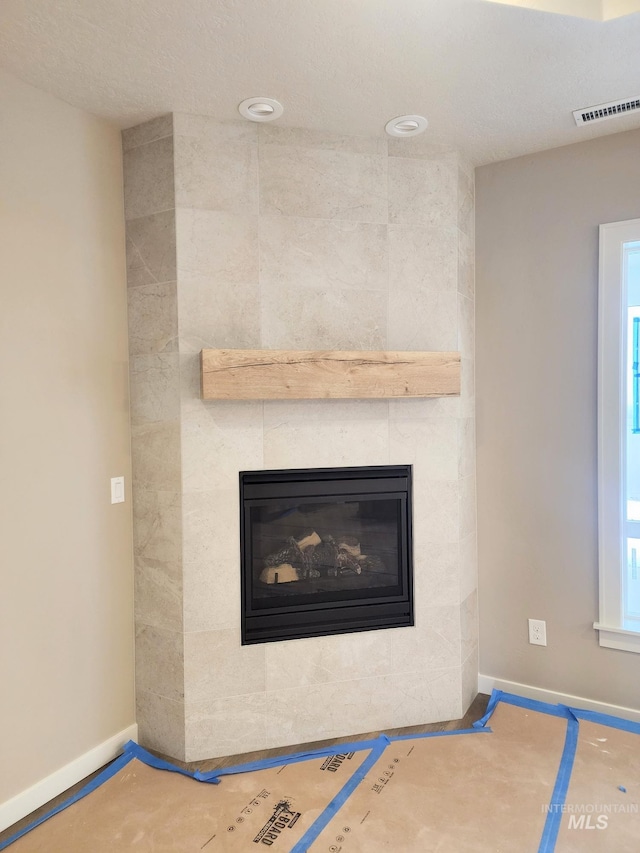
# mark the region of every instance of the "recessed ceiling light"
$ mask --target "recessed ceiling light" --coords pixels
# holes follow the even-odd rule
[[[259,122],[271,121],[280,117],[283,113],[283,106],[276,100],[269,98],[257,97],[246,99],[239,104],[238,109],[241,115],[249,120]]]
[[[395,137],[402,137],[413,136],[423,132],[428,127],[428,122],[425,117],[417,115],[406,115],[393,118],[385,125],[385,129],[388,134]]]

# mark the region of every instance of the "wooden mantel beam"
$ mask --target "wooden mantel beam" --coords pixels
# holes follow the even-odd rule
[[[460,395],[460,354],[456,352],[413,352],[307,351],[206,349],[201,351],[201,376],[202,400],[223,400],[367,398],[435,397]]]

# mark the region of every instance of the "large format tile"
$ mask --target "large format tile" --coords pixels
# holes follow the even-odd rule
[[[135,619],[137,623],[179,632],[183,631],[183,606],[182,567],[180,561],[170,561],[138,556],[134,560],[135,571],[134,588]]]
[[[386,691],[388,675],[364,679],[306,685],[301,687],[289,688],[287,676],[284,672],[279,689],[271,689],[266,694],[267,743],[269,747],[306,743],[329,738],[340,738],[355,734],[370,732],[384,727],[391,715],[388,706],[395,701]]]
[[[417,673],[404,673],[360,679],[346,682],[337,682],[268,691],[266,695],[267,739],[269,746],[303,743],[325,738],[346,737],[350,735],[457,718],[460,712],[460,666]]]
[[[389,234],[389,276],[390,290],[392,294],[400,289],[417,294],[422,290],[435,291],[456,292],[457,270],[458,235],[455,230],[442,227],[422,227],[414,225],[390,225],[388,230]]]
[[[176,281],[176,244],[175,211],[169,210],[128,221],[126,227],[127,281],[129,288],[147,284]]]
[[[178,351],[178,331],[176,283],[154,284],[130,288],[128,294],[129,352],[131,356]]]
[[[130,220],[168,210],[174,207],[174,183],[173,138],[168,136],[124,152],[123,160],[124,174],[124,193],[125,219]]]
[[[238,633],[240,624],[239,497],[237,480],[231,488],[212,492],[185,492],[183,497],[184,615],[185,631],[208,631],[234,628]]]
[[[246,129],[242,124],[217,125],[206,120],[199,123],[192,121],[188,128],[181,122],[177,123],[174,140],[175,152],[175,190],[176,208],[198,208],[236,213],[258,213],[258,145],[247,140]]]
[[[180,387],[179,356],[176,352],[148,355],[132,356],[130,360],[130,391],[131,423],[137,425],[157,422],[178,420],[180,412]]]
[[[473,590],[461,604],[460,613],[461,639],[461,662],[463,663],[474,650],[478,642],[478,601],[477,590]]]
[[[464,601],[471,593],[478,589],[477,538],[475,532],[461,539],[459,547],[460,551],[459,561],[460,583],[460,601]]]
[[[460,550],[457,542],[438,543],[427,542],[414,549],[414,589],[416,609],[416,618],[422,621],[424,608],[443,606],[454,606],[458,608],[460,603],[459,580],[459,568]],[[414,513],[414,534],[417,530],[417,542],[423,542],[420,527],[423,517]]]
[[[188,633],[184,635],[184,671],[185,699],[188,705],[221,699],[228,697],[261,692],[265,690],[265,645],[256,644],[245,646],[240,645],[240,636],[238,631],[229,629]]]
[[[396,726],[408,726],[440,721],[454,720],[462,716],[460,700],[460,666],[429,670],[420,674],[402,673],[392,677],[390,686],[399,698],[395,717],[400,720]],[[387,724],[387,728],[393,724]]]
[[[133,425],[131,430],[132,446],[132,476],[134,491],[167,491],[174,492],[180,490],[180,424],[176,421]]]
[[[199,353],[203,348],[226,349],[261,349],[261,332],[260,288],[257,281],[246,282],[241,285],[221,282],[211,278],[183,278],[180,283],[178,303],[180,349],[182,353]]]
[[[190,761],[239,754],[265,748],[266,739],[265,713],[267,700],[264,692],[221,699],[186,703],[186,760]]]
[[[347,136],[309,129],[284,127],[273,124],[263,124],[258,127],[259,141],[261,146],[277,145],[289,147],[341,151],[372,156],[377,155],[383,156],[387,154],[387,139],[378,137]]]
[[[475,302],[459,293],[458,296],[458,348],[463,358],[474,359],[475,351]]]
[[[350,293],[352,299],[357,301],[359,292],[363,289],[371,291],[387,291],[387,227],[375,224],[338,221],[310,220],[298,217],[285,218],[266,216],[260,219],[261,280],[267,289],[287,281],[298,281],[303,288],[340,288]]]
[[[427,289],[414,291],[401,287],[395,289],[390,287],[388,329],[388,344],[390,349],[416,351],[439,351],[450,352],[457,351],[458,338],[456,328],[457,302],[455,293]]]
[[[464,168],[460,168],[458,172],[458,226],[463,233],[472,238],[474,234],[474,220],[475,200],[474,195],[475,189],[473,176],[468,173]]]
[[[183,555],[186,562],[209,561],[223,555],[228,558],[233,555],[237,557],[239,542],[239,484],[237,479],[229,488],[209,491],[184,492],[182,496],[182,516],[184,540]]]
[[[226,348],[259,348],[261,313],[260,305],[258,227],[257,217],[236,215],[211,211],[188,209],[177,212],[177,229],[179,244],[179,274],[178,305],[180,348],[182,352],[198,352],[205,347]]]
[[[475,450],[476,446],[475,435],[475,417],[465,417],[458,420],[459,444],[459,464],[458,471],[461,478],[475,475]]]
[[[461,643],[460,624],[460,609],[456,604],[447,606],[430,606],[422,607],[413,627],[401,628],[390,632],[392,664],[394,673],[412,672],[418,674],[426,671],[441,668],[460,666]]]
[[[258,219],[255,215],[192,209],[181,209],[176,212],[176,230],[178,241],[178,274],[181,280],[202,277],[229,285],[240,286],[247,282],[258,282]]]
[[[389,158],[389,222],[393,224],[406,224],[415,226],[440,227],[452,230],[457,229],[457,167],[447,160],[427,160],[396,158]]]
[[[460,413],[461,417],[471,417],[475,418],[475,366],[473,358],[467,358],[463,357],[461,360],[461,380],[460,407]]]
[[[386,348],[387,294],[387,252],[386,229],[377,225],[306,220],[299,218],[262,217],[260,234],[262,306],[262,342],[265,347],[289,349],[337,349],[374,350]]]
[[[262,404],[258,402],[222,402],[206,403],[197,402],[182,404],[182,469],[183,487],[185,491],[209,491],[237,488],[239,471],[244,470],[254,470],[263,468],[263,449]]]
[[[392,630],[354,633],[266,644],[266,687],[268,691],[280,689],[283,685],[283,673],[288,687],[297,687],[334,682],[344,682],[369,676],[389,674],[393,670],[390,651]]]
[[[389,299],[388,344],[390,349],[457,351],[457,232],[440,228],[419,228],[401,225],[389,227]]]
[[[458,478],[459,451],[458,428],[458,420],[454,418],[436,418],[427,420],[391,420],[389,430],[390,460],[392,464],[413,464],[420,477],[435,481],[450,481]]]
[[[478,694],[478,680],[479,666],[478,645],[476,644],[462,665],[461,689],[462,695],[462,707],[461,714],[465,714],[469,707]]]
[[[177,701],[183,699],[184,693],[183,667],[184,663],[183,636],[181,632],[138,623],[136,627],[136,681],[137,689],[166,697]]]
[[[414,466],[414,518],[420,519],[414,528],[414,547],[418,548],[427,547],[429,543],[445,544],[460,541],[460,486],[458,481],[431,481],[424,477],[418,465]]]
[[[139,741],[142,746],[149,749],[154,749],[174,759],[185,760],[185,712],[183,700],[178,701],[139,689],[136,690],[136,719],[139,729]]]
[[[255,124],[241,119],[234,121],[221,121],[211,116],[191,114],[178,112],[173,114],[173,121],[174,135],[182,137],[196,139],[207,139],[211,144],[229,145],[257,143],[259,127]]]
[[[166,562],[178,564],[182,557],[182,497],[179,491],[148,491],[136,490],[134,505],[134,555],[150,562]]]
[[[460,492],[460,526],[459,535],[461,539],[476,533],[476,482],[475,473],[468,476],[461,478],[459,482]]]
[[[277,214],[315,218],[348,220],[364,222],[383,223],[387,221],[387,160],[385,156],[354,153],[348,151],[291,146],[261,145],[259,165],[260,173],[260,212],[264,214]]]
[[[469,299],[474,299],[475,293],[475,267],[474,250],[472,238],[460,231],[458,233],[458,290],[461,294]]]
[[[445,162],[454,167],[459,166],[459,154],[448,145],[432,143],[429,132],[427,134],[404,138],[388,138],[388,149],[389,157],[429,160]]]
[[[173,114],[166,114],[129,128],[122,131],[123,150],[126,151],[157,140],[173,134]]]
[[[356,421],[316,422],[309,420],[288,422],[264,429],[264,465],[268,468],[285,468],[328,467],[388,464],[389,456],[388,439],[389,429],[387,421]]]
[[[184,582],[183,605],[184,631],[205,631],[234,630],[240,636],[240,563],[238,542],[233,552],[228,552],[224,549],[211,558],[185,562],[183,566]]]
[[[181,404],[194,408],[211,406],[217,403],[210,404],[201,400],[201,357],[199,353],[181,353],[180,358],[180,394]]]
[[[388,405],[386,401],[322,400],[323,401],[266,402],[264,409],[264,467],[269,468],[296,468],[371,465],[385,465],[389,463],[389,440]]]
[[[458,395],[445,397],[393,399],[389,401],[389,411],[391,420],[409,420],[414,419],[421,420],[426,419],[459,417],[461,409],[461,400]]]
[[[340,423],[350,421],[365,422],[386,422],[388,417],[389,403],[385,400],[327,399],[317,400],[279,401],[272,400],[264,402],[264,421],[265,429],[272,429],[290,423],[314,424],[319,423]]]
[[[462,358],[474,359],[476,346],[475,337],[475,302],[460,293],[458,295],[458,348]]]

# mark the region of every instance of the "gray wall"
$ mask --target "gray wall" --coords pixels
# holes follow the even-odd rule
[[[596,401],[598,224],[640,217],[640,131],[633,131],[479,168],[477,172],[477,436],[481,674],[626,706],[640,708],[640,656],[600,647],[592,624],[598,617]],[[526,620],[530,617],[547,621],[548,648],[528,645]]]

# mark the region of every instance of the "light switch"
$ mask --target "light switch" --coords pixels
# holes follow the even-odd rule
[[[120,503],[125,501],[124,480],[123,476],[119,477],[111,478],[111,503],[113,504]]]

